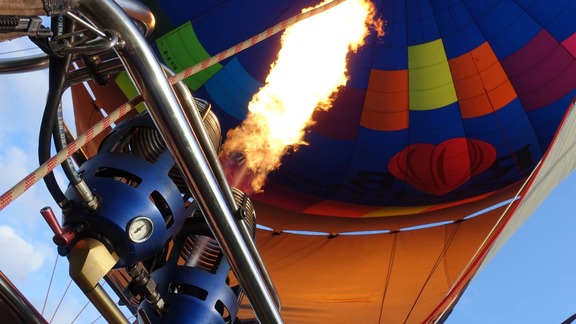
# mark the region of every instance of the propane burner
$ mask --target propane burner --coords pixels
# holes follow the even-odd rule
[[[195,207],[192,195],[183,178],[160,133],[148,113],[143,113],[127,121],[119,124],[101,143],[98,154],[82,164],[79,171],[83,179],[100,202],[99,208],[94,211],[85,210],[82,206],[82,200],[72,188],[67,189],[66,196],[75,203],[71,211],[65,215],[65,225],[75,228],[81,223],[85,231],[82,235],[100,238],[120,256],[116,267],[124,267],[156,256],[181,229],[186,219],[193,214]],[[218,149],[220,142],[220,128],[217,118],[209,108],[209,103],[195,98],[195,104],[203,119],[214,149]]]
[[[242,295],[242,291],[239,286],[230,286],[231,268],[218,243],[213,237],[198,209],[195,216],[189,219],[175,239],[166,265],[150,274],[153,279],[158,284],[159,290],[171,311],[159,316],[155,312],[153,303],[141,302],[139,310],[140,322],[146,322],[141,318],[154,316],[154,321],[160,323],[188,322],[201,323],[231,323],[235,321]],[[243,217],[241,221],[251,230],[251,234],[255,235],[256,216],[250,200],[244,193],[232,187],[233,194],[237,205],[241,207]]]

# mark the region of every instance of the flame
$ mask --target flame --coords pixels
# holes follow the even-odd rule
[[[287,28],[281,39],[282,46],[277,59],[272,65],[264,87],[254,96],[249,104],[247,118],[239,127],[228,132],[221,154],[228,179],[232,185],[245,191],[258,192],[263,185],[268,174],[280,166],[281,157],[291,149],[296,150],[299,145],[307,144],[303,140],[305,128],[313,123],[311,119],[313,113],[317,108],[325,110],[329,109],[335,94],[347,81],[346,70],[346,58],[349,51],[356,51],[369,33],[369,26],[375,26],[380,37],[382,24],[373,18],[375,11],[370,1],[364,0],[347,0],[332,9],[302,21]],[[248,179],[252,182],[249,186],[241,184]],[[309,7],[302,12],[313,9]]]

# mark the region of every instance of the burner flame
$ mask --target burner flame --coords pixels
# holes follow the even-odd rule
[[[272,65],[265,84],[253,98],[249,104],[247,118],[240,126],[228,132],[221,154],[222,161],[231,185],[249,193],[261,191],[268,173],[280,167],[282,156],[291,150],[296,151],[298,146],[307,144],[303,139],[306,127],[313,125],[312,114],[317,109],[328,110],[339,89],[347,83],[347,56],[350,51],[355,51],[363,44],[371,26],[378,32],[378,36],[382,35],[382,21],[374,19],[375,10],[371,2],[364,0],[348,0],[330,10],[302,21],[286,29],[281,39],[282,46],[277,59]],[[302,11],[307,11],[314,8],[307,8]]]

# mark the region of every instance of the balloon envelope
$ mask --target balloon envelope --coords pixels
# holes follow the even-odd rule
[[[332,109],[314,114],[315,124],[305,138],[309,144],[286,156],[280,169],[270,175],[268,187],[260,198],[294,211],[334,215],[339,213],[338,203],[357,205],[338,216],[383,216],[394,214],[388,207],[408,207],[428,211],[429,206],[468,200],[499,190],[526,178],[543,156],[570,102],[576,93],[574,85],[576,42],[572,17],[576,12],[576,6],[569,1],[499,1],[492,5],[470,1],[415,1],[383,0],[374,2],[378,15],[385,23],[384,36],[379,37],[373,32],[358,52],[349,54],[349,82],[337,94]],[[178,71],[239,43],[310,6],[316,5],[319,1],[232,1],[203,2],[163,1],[155,4],[159,26],[154,44],[168,66]],[[235,127],[246,115],[249,101],[262,85],[280,48],[279,35],[241,52],[227,60],[194,76],[185,82],[200,96],[212,102],[225,128]]]
[[[574,168],[576,161],[564,162],[573,136],[553,141],[576,92],[576,2],[563,0],[476,1],[472,0],[374,0],[378,15],[385,23],[384,36],[370,35],[359,51],[348,55],[349,81],[337,94],[331,110],[314,114],[315,124],[305,138],[309,144],[284,157],[281,168],[271,174],[263,193],[253,196],[259,223],[270,229],[257,231],[257,246],[283,301],[282,316],[289,323],[352,323],[397,322],[420,323],[440,317],[453,304],[500,237],[505,239],[564,175]],[[300,12],[304,8],[319,4],[318,0],[242,0],[182,1],[143,1],[152,8],[159,23],[150,42],[168,66],[177,72],[231,47]],[[224,129],[234,128],[245,118],[249,101],[262,85],[281,46],[277,35],[185,80],[196,95],[211,102]],[[525,186],[522,186],[545,156],[549,165]],[[549,152],[551,143],[568,145],[554,155]],[[247,304],[241,318],[253,316]],[[78,104],[86,95],[76,94]],[[110,99],[101,91],[100,100]]]

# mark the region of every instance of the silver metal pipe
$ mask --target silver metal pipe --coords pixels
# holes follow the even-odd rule
[[[0,299],[3,305],[2,307],[9,307],[19,319],[24,323],[48,323],[44,318],[32,305],[2,272],[0,270]],[[3,321],[10,321],[10,319],[7,312],[3,312]]]
[[[209,137],[206,131],[199,113],[195,106],[193,97],[188,88],[183,82],[179,82],[173,86],[179,94],[178,97],[183,104],[192,108],[184,110],[187,117],[203,151],[209,165],[222,192],[229,209],[236,212],[238,208],[232,192],[217,154],[209,140]],[[253,256],[260,272],[265,281],[269,291],[275,301],[277,308],[281,309],[281,302],[274,285],[259,254],[252,238],[251,232],[246,226],[246,222],[237,221],[241,235],[246,243],[248,248]],[[168,71],[169,75],[172,72]]]
[[[72,86],[72,85],[86,81],[91,80],[92,76],[88,68],[86,67],[82,67],[77,69],[70,71],[66,81],[68,86]],[[114,58],[106,61],[101,62],[97,67],[97,73],[106,74],[113,74],[124,70],[122,63],[118,58]]]
[[[108,0],[93,1],[89,0],[77,0],[80,10],[95,22],[119,33],[124,45],[118,52],[128,71],[147,103],[152,117],[182,172],[183,176],[197,201],[213,233],[228,259],[258,319],[264,323],[281,323],[282,319],[254,258],[237,225],[232,213],[185,115],[175,96],[157,59],[144,38],[130,21],[128,17],[114,1]]]
[[[0,59],[0,74],[7,74],[21,72],[29,72],[47,68],[49,64],[49,56],[46,54],[38,54],[29,56],[3,59]],[[140,30],[145,36],[149,36],[154,30],[156,23],[155,18],[150,9],[139,1],[129,0],[115,0],[116,3],[137,23]]]
[[[138,27],[145,36],[149,36],[153,31],[155,27],[156,23],[155,18],[151,10],[139,1],[129,0],[115,0],[116,3],[131,17],[138,23]]]
[[[0,74],[5,74],[21,72],[29,72],[44,69],[48,67],[49,63],[49,56],[46,54],[40,54],[24,57],[12,58],[4,59],[0,59]]]

